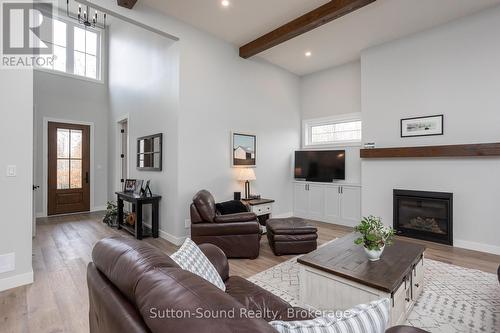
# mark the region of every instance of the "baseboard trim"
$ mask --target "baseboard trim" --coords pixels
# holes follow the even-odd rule
[[[487,244],[468,241],[455,239],[453,242],[454,247],[462,248],[472,250],[489,253],[493,254],[500,255],[500,246],[491,245]]]
[[[274,214],[273,213],[272,218],[289,218],[294,216],[293,212],[286,212],[288,213]]]
[[[159,236],[163,239],[164,239],[177,246],[178,246],[182,245],[187,237],[188,236],[182,237],[175,236],[162,230],[159,230]]]
[[[91,212],[95,212],[104,211],[107,209],[106,206],[96,206],[91,208]]]
[[[30,284],[34,282],[34,275],[32,269],[30,272],[13,276],[2,279],[0,279],[0,292],[11,289]]]

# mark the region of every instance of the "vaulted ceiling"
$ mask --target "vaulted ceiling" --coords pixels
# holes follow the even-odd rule
[[[494,6],[500,4],[500,0],[379,0],[356,11],[283,43],[261,53],[257,56],[299,75],[303,75],[359,59],[361,51],[366,48],[422,31]],[[138,0],[140,2],[217,36],[239,47],[316,8],[330,1],[327,0],[229,0],[229,6],[225,7],[221,5],[221,0]],[[306,52],[312,52],[309,57],[304,56]]]

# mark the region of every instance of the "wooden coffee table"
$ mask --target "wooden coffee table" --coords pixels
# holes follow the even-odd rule
[[[331,311],[332,310],[346,310],[358,304],[366,303],[383,298],[391,299],[390,326],[398,325],[404,323],[416,300],[422,292],[424,271],[423,262],[425,247],[420,245],[400,240],[395,240],[392,246],[386,247],[380,261],[372,262],[368,260],[362,246],[355,245],[356,234],[352,233],[299,258],[298,262],[301,268],[300,298],[303,304],[314,309]]]

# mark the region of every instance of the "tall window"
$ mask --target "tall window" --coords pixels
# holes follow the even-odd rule
[[[361,143],[362,133],[362,124],[360,114],[356,113],[357,114],[349,114],[328,118],[310,120],[304,121],[304,146],[310,146],[337,145],[356,145]]]
[[[97,79],[97,53],[98,49],[97,44],[98,38],[97,33],[77,27],[74,27],[74,74],[91,78]]]
[[[97,80],[101,80],[102,64],[101,54],[102,32],[100,29],[86,28],[69,20],[57,19],[53,18],[53,34],[51,38],[43,38],[44,43],[53,45],[54,55],[54,63],[46,62],[42,68],[46,70],[51,70],[81,77]]]

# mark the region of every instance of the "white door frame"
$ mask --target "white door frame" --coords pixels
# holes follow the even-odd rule
[[[119,156],[121,149],[122,142],[121,131],[121,124],[126,121],[127,123],[127,173],[125,176],[125,179],[129,178],[130,172],[130,121],[129,114],[125,114],[115,119],[115,147],[116,155]],[[116,164],[116,156],[113,160],[115,164],[115,175],[120,175],[122,170],[121,165],[121,160],[120,158]],[[120,180],[120,176],[115,180],[118,184],[115,189],[117,191],[122,191]]]
[[[90,211],[95,211],[96,209],[94,201],[94,185],[95,169],[94,162],[95,158],[94,153],[94,128],[95,126],[93,122],[88,122],[76,120],[45,117],[43,119],[43,184],[40,185],[43,192],[43,206],[42,217],[48,217],[48,123],[51,122],[90,126],[90,196]]]

